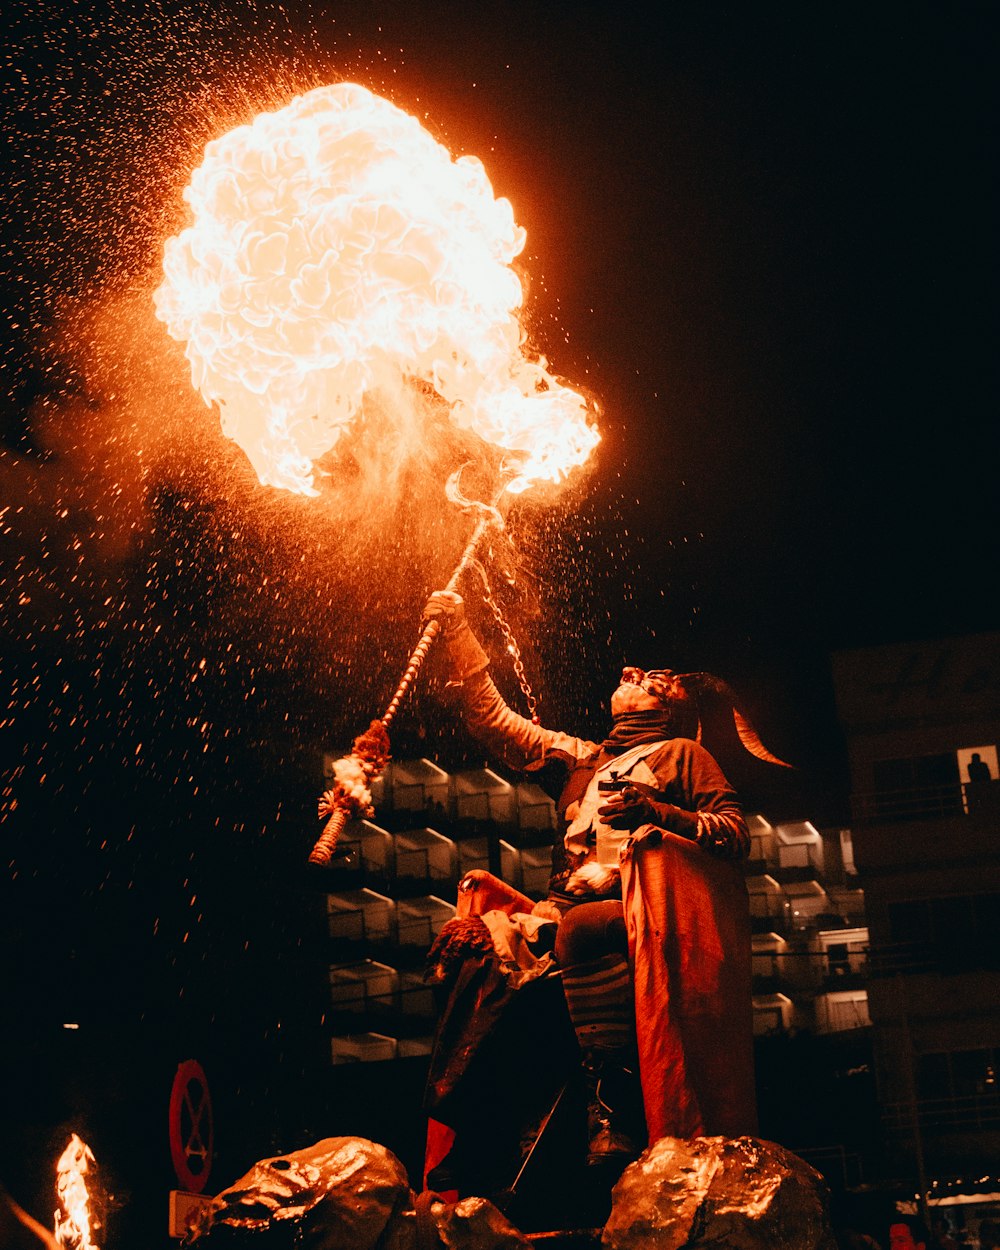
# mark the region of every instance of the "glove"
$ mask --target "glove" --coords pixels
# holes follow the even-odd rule
[[[456,629],[465,621],[464,601],[460,595],[453,591],[440,590],[431,595],[424,608],[422,618],[425,624],[436,619],[446,633]]]
[[[454,591],[440,590],[432,594],[425,606],[423,616],[424,628],[431,622],[437,622],[441,628],[446,645],[448,686],[460,686],[463,682],[488,668],[489,662],[488,657],[466,621],[464,602],[461,596]]]
[[[606,824],[615,829],[634,830],[645,824],[650,824],[690,839],[695,839],[697,835],[697,816],[663,800],[662,792],[644,783],[630,781],[619,791],[612,793],[597,813]]]

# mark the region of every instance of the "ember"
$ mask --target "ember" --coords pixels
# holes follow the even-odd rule
[[[58,1245],[74,1250],[100,1250],[91,1236],[98,1222],[91,1208],[91,1196],[89,1192],[86,1177],[96,1169],[96,1160],[90,1148],[74,1133],[59,1159],[56,1168],[56,1192],[59,1205],[54,1214],[55,1221],[54,1230]]]
[[[447,408],[452,424],[515,456],[518,470],[506,489],[515,495],[537,481],[558,481],[587,458],[599,438],[586,400],[552,376],[544,359],[527,355],[518,315],[524,292],[511,264],[526,242],[508,200],[496,198],[481,161],[467,155],[456,160],[412,116],[357,84],[341,83],[311,91],[210,143],[184,195],[194,211],[194,223],[165,245],[164,282],[155,295],[157,314],[186,349],[194,384],[208,403],[219,402],[224,431],[244,449],[262,483],[315,495],[317,462],[345,436],[369,395],[380,394],[389,420],[412,422],[414,389],[430,389]]]

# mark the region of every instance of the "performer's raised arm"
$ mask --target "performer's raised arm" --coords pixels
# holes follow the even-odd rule
[[[438,620],[442,623],[447,663],[447,693],[459,705],[466,728],[500,760],[516,769],[537,769],[554,757],[570,763],[593,754],[598,750],[597,744],[545,728],[518,714],[508,706],[489,675],[489,658],[467,621],[461,596],[454,592],[439,591],[431,596],[424,610],[424,620]]]

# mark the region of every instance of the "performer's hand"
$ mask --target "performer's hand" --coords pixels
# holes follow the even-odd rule
[[[460,595],[455,592],[444,590],[440,590],[431,595],[424,608],[422,619],[426,624],[433,620],[437,620],[445,631],[450,631],[458,627],[464,620],[464,601]]]
[[[587,861],[570,874],[562,887],[566,893],[581,896],[606,893],[620,882],[620,871],[617,865],[607,865],[594,861]]]
[[[663,792],[642,783],[629,781],[620,792],[613,792],[604,806],[598,809],[598,814],[611,828],[633,830],[648,824],[691,840],[698,840],[698,813],[685,810],[666,801]]]
[[[598,809],[598,814],[606,824],[616,829],[633,830],[644,824],[651,824],[669,829],[667,821],[671,812],[675,810],[671,804],[665,802],[663,793],[648,785],[638,782],[629,782],[619,791],[612,792],[603,806]]]

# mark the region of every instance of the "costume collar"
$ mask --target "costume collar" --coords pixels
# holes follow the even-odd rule
[[[659,742],[676,736],[675,722],[676,718],[672,709],[665,707],[629,711],[614,716],[611,732],[601,745],[602,754],[616,756],[634,747],[645,744]]]

